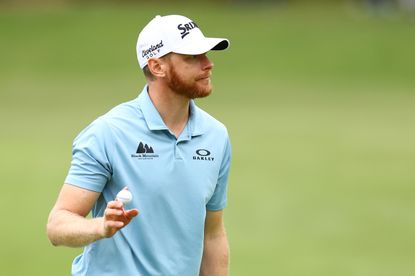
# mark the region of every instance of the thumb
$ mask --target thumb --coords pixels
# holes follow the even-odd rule
[[[125,211],[125,213],[128,218],[132,218],[138,215],[139,213],[140,212],[136,209],[133,209]]]

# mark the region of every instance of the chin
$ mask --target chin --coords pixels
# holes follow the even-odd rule
[[[209,92],[201,93],[197,94],[194,98],[203,98],[208,97],[211,93],[211,91],[207,91]]]
[[[209,85],[208,87],[200,87],[196,90],[197,92],[196,91],[194,95],[195,97],[193,98],[202,98],[206,97],[210,95],[212,91],[212,86]]]

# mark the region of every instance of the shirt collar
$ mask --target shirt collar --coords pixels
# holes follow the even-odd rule
[[[193,99],[190,102],[190,116],[188,122],[189,129],[192,136],[192,137],[202,135],[205,131],[203,119],[201,112],[196,105]]]
[[[149,129],[152,130],[166,130],[168,129],[154,105],[148,93],[148,86],[146,85],[139,96],[138,99],[139,106],[143,114],[145,120]]]
[[[148,93],[148,85],[145,85],[142,91],[138,97],[138,103],[148,127],[151,130],[168,130],[168,128],[165,124],[156,108],[153,103]],[[192,137],[201,135],[205,132],[203,118],[201,112],[192,99],[190,102],[190,116],[186,127],[190,133]]]

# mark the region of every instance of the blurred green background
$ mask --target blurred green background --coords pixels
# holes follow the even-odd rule
[[[337,1],[321,3],[290,1],[251,3],[240,1],[190,4],[180,3],[111,3],[69,4],[65,2],[27,5],[19,2],[0,5],[0,141],[2,186],[1,207],[3,214],[1,231],[0,264],[2,275],[69,275],[72,260],[82,250],[51,246],[47,239],[45,229],[48,214],[54,203],[70,164],[72,140],[88,123],[117,104],[136,97],[145,83],[136,60],[135,45],[139,30],[156,14],[183,14],[195,20],[207,36],[229,37],[232,46],[228,51],[209,54],[216,65],[213,72],[214,92],[211,97],[198,101],[199,105],[227,125],[233,143],[233,162],[225,221],[231,245],[231,275],[377,275],[415,275],[415,66],[415,16],[410,12],[391,5],[371,6],[367,3]]]

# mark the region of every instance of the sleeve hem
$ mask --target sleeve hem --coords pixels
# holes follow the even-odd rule
[[[218,206],[214,206],[206,205],[206,209],[210,211],[218,211],[222,210],[226,207],[226,203],[225,203],[223,204],[222,204]]]
[[[79,181],[79,179],[69,178],[69,177],[65,179],[65,184],[67,184],[81,188],[96,192],[101,193],[102,191],[102,186],[96,183],[83,181]]]

